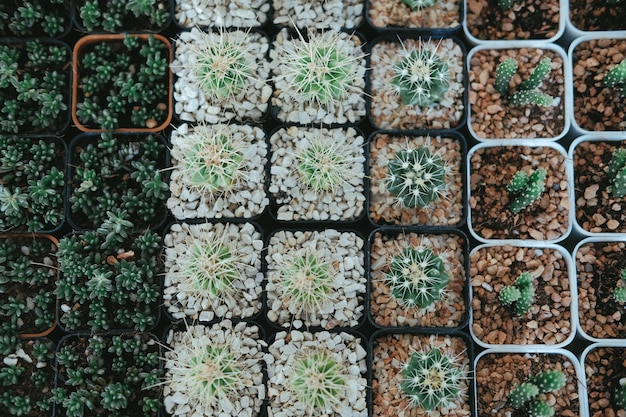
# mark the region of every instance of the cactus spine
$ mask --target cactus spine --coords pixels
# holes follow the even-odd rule
[[[403,3],[413,10],[420,10],[431,7],[435,4],[437,0],[401,0],[402,2]]]
[[[609,191],[613,197],[618,198],[624,197],[626,194],[626,149],[616,149],[613,153],[610,161],[605,170],[611,184],[609,188]]]
[[[499,299],[503,305],[508,306],[515,303],[515,311],[516,315],[521,316],[527,314],[534,303],[535,289],[533,285],[533,276],[528,272],[523,272],[516,280],[513,285],[503,287],[499,294]]]
[[[626,59],[623,59],[622,61],[605,75],[604,82],[605,85],[610,88],[617,87],[621,97],[624,98],[626,97]]]
[[[547,173],[546,169],[541,168],[529,175],[524,171],[517,171],[510,182],[507,186],[507,191],[509,194],[509,198],[512,200],[509,206],[512,213],[516,214],[523,210],[539,198],[545,187],[545,180]]]
[[[548,106],[553,104],[555,98],[538,90],[538,88],[543,80],[549,72],[551,65],[551,58],[543,58],[527,79],[518,87],[510,97],[511,102],[515,105],[520,105],[533,104],[541,106]],[[497,66],[494,87],[502,96],[509,96],[509,84],[517,69],[518,63],[514,58],[508,58]]]

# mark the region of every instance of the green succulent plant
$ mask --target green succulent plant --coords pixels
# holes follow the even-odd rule
[[[431,7],[435,4],[437,0],[401,0],[402,4],[403,3],[413,10],[420,10],[425,9]]]
[[[532,274],[528,272],[521,273],[511,286],[504,286],[501,290],[498,296],[503,305],[508,306],[515,304],[514,310],[516,315],[523,316],[529,312],[535,300],[535,295],[534,280]]]
[[[620,409],[626,409],[626,383],[620,383],[620,385],[616,390],[613,396],[613,400],[616,406]]]
[[[78,8],[79,22],[86,30],[91,32],[101,30],[113,32],[131,31],[144,30],[151,30],[156,31],[164,29],[169,23],[171,15],[168,2],[161,0],[111,0],[107,1],[97,0],[79,0],[77,6]]]
[[[429,106],[434,103],[440,101],[448,90],[450,76],[447,61],[437,53],[437,47],[429,42],[420,41],[418,47],[405,50],[400,59],[393,65],[394,75],[392,83],[394,91],[398,93],[404,105]]]
[[[609,162],[609,163],[605,169],[607,175],[610,183],[609,191],[614,198],[620,198],[626,196],[626,149],[615,149]]]
[[[503,97],[508,97],[513,105],[521,106],[531,104],[542,106],[552,106],[555,98],[538,90],[541,83],[550,71],[551,65],[551,58],[543,58],[526,80],[522,82],[510,96],[509,92],[510,88],[510,82],[517,70],[518,63],[516,59],[512,58],[508,58],[499,64],[496,70],[496,75],[494,87]]]
[[[299,253],[292,256],[288,256],[283,265],[280,275],[280,284],[284,301],[290,304],[298,306],[305,314],[317,311],[322,307],[334,300],[334,293],[335,287],[334,283],[336,271],[330,262],[320,255],[313,253]]]
[[[545,180],[547,172],[544,168],[540,168],[529,175],[521,170],[516,172],[506,188],[509,195],[510,203],[509,208],[513,214],[517,214],[526,208],[539,198],[545,187]]]
[[[393,297],[400,301],[403,305],[409,308],[425,308],[442,298],[445,289],[450,279],[446,271],[443,259],[435,254],[431,249],[422,247],[408,247],[392,258],[389,272],[385,275],[385,280],[391,288]]]
[[[66,0],[28,0],[26,1],[5,2],[0,5],[0,36],[5,37],[58,37],[68,30],[71,24],[70,13],[70,2]]]
[[[625,285],[621,286],[616,286],[612,291],[612,295],[615,301],[619,303],[626,303],[626,271],[626,267],[620,270],[620,277],[619,283],[621,281]]]
[[[447,166],[439,152],[432,153],[429,146],[425,145],[415,148],[408,148],[397,151],[393,159],[388,162],[388,173],[386,178],[388,191],[395,196],[401,205],[408,208],[425,207],[444,195],[447,189],[446,178]]]
[[[433,347],[429,349],[423,349],[413,353],[407,363],[404,364],[402,371],[402,380],[400,387],[404,394],[408,396],[411,406],[420,407],[429,412],[448,406],[463,395],[462,382],[466,375],[456,357],[439,347]]]
[[[548,370],[528,378],[528,382],[524,382],[516,385],[510,392],[507,397],[508,402],[514,409],[519,410],[524,409],[529,417],[550,417],[554,415],[554,409],[542,397],[543,394],[557,391],[565,386],[567,380],[566,376],[563,372],[556,370]]]
[[[623,59],[620,63],[611,69],[605,76],[603,81],[606,86],[610,88],[616,88],[622,98],[626,98],[626,59]]]
[[[346,371],[342,363],[338,362],[324,350],[320,349],[302,353],[293,366],[293,372],[288,378],[286,386],[309,410],[317,410],[324,412],[330,409],[335,410],[345,397],[347,390],[347,384]]]

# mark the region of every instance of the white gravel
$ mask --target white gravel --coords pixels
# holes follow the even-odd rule
[[[357,0],[333,0],[317,1],[295,0],[273,0],[273,6],[274,10],[273,23],[279,26],[288,26],[292,27],[295,25],[300,28],[329,29],[337,30],[344,29],[353,29],[361,24],[364,5],[364,2]]]
[[[231,0],[227,1],[219,0],[176,0],[174,17],[176,22],[181,26],[189,28],[197,26],[236,27],[257,27],[262,25],[266,21],[270,8],[270,2],[266,0]]]

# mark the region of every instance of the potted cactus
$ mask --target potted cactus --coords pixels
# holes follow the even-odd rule
[[[7,2],[0,4],[0,36],[12,38],[26,38],[43,37],[58,38],[62,37],[68,33],[72,25],[71,6],[71,0],[33,0],[29,1],[23,1]]]
[[[419,129],[440,130],[460,127],[464,121],[464,114],[466,92],[465,81],[465,52],[460,42],[453,38],[431,38],[427,40],[408,38],[397,39],[389,36],[379,38],[373,41],[370,58],[371,70],[369,74],[371,102],[369,102],[368,117],[375,127],[383,129],[412,130]]]
[[[164,30],[169,26],[171,19],[170,6],[171,0],[132,0],[128,1],[118,0],[107,1],[97,0],[75,0],[76,22],[81,30],[91,32],[101,31],[112,32],[123,32],[142,31],[159,32]]]
[[[468,126],[471,134],[480,141],[488,139],[541,138],[556,140],[564,136],[569,128],[570,119],[565,104],[571,91],[566,87],[570,84],[571,76],[564,51],[558,46],[547,44],[540,47],[524,46],[520,43],[510,43],[503,47],[480,46],[472,50],[468,59],[470,87],[469,100],[469,121]]]
[[[626,375],[626,366],[624,359],[626,352],[626,347],[622,344],[607,342],[595,343],[587,347],[582,354],[581,362],[585,371],[585,389],[587,393],[588,413],[589,417],[600,417],[611,412],[618,416],[626,410],[626,384],[624,379]]]

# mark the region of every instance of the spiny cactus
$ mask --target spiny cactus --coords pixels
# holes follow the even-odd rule
[[[551,58],[543,58],[527,79],[522,83],[510,97],[511,102],[515,105],[520,105],[533,104],[541,106],[549,106],[553,104],[555,98],[538,90],[538,88],[542,81],[549,72],[551,65]],[[518,63],[514,58],[508,58],[500,63],[496,70],[496,75],[494,85],[495,89],[504,97],[509,97],[509,84],[517,69]]]
[[[447,188],[446,181],[446,174],[447,168],[439,152],[432,153],[428,145],[413,149],[409,148],[398,151],[393,160],[388,162],[387,187],[388,191],[393,194],[402,205],[409,208],[424,207],[444,194]]]
[[[524,409],[529,417],[550,417],[554,415],[554,409],[540,396],[543,394],[556,391],[565,386],[567,378],[563,372],[556,370],[548,370],[528,378],[528,382],[524,382],[515,386],[511,391],[507,397],[509,403],[515,410]]]
[[[433,347],[429,351],[421,350],[413,353],[409,361],[404,366],[402,370],[403,379],[401,383],[401,389],[409,398],[412,406],[420,407],[427,411],[432,411],[439,407],[446,407],[453,401],[460,398],[463,393],[461,386],[465,374],[454,356],[437,347]]]
[[[619,387],[614,394],[614,402],[616,406],[620,409],[626,409],[626,382],[621,382]]]
[[[626,194],[626,149],[615,149],[611,159],[605,170],[611,184],[609,188],[609,191],[613,197],[618,198],[624,197]]]
[[[614,299],[619,303],[626,303],[626,286],[620,286],[622,287],[618,287],[614,288],[612,294]],[[626,268],[624,268],[620,270],[620,278],[626,285]]]
[[[442,99],[449,86],[449,72],[447,63],[436,51],[437,47],[428,42],[420,41],[418,47],[404,51],[401,60],[392,65],[395,74],[392,82],[394,90],[400,95],[403,104],[407,105],[428,106]]]
[[[322,350],[317,350],[305,354],[295,362],[293,373],[288,376],[289,382],[287,385],[296,396],[299,401],[306,405],[308,410],[319,410],[324,412],[329,409],[333,410],[337,409],[339,404],[343,401],[347,392],[347,383],[345,375],[345,368],[326,352]]]
[[[512,213],[516,214],[523,210],[539,198],[545,187],[545,180],[547,172],[544,168],[540,168],[529,175],[524,171],[517,171],[510,182],[507,186],[507,191],[511,200],[509,207]]]
[[[321,253],[296,253],[296,254],[284,257],[280,279],[280,284],[282,291],[284,301],[297,306],[306,314],[311,312],[318,311],[334,300],[334,288],[335,269],[331,262],[327,261]]]
[[[392,295],[407,307],[416,307],[425,308],[441,298],[449,281],[442,258],[434,254],[431,249],[420,247],[416,248],[408,247],[403,252],[392,259],[390,269],[385,278],[392,291]]]
[[[605,75],[604,82],[605,85],[610,88],[617,87],[621,97],[624,98],[626,97],[626,59],[623,59],[619,64],[612,69]]]
[[[499,299],[503,305],[508,306],[515,303],[515,311],[516,315],[521,316],[528,313],[534,302],[535,290],[533,284],[533,276],[528,272],[523,272],[511,286],[504,286],[499,294]]]
[[[402,2],[410,8],[414,10],[420,10],[431,7],[435,4],[437,0],[401,0]]]

